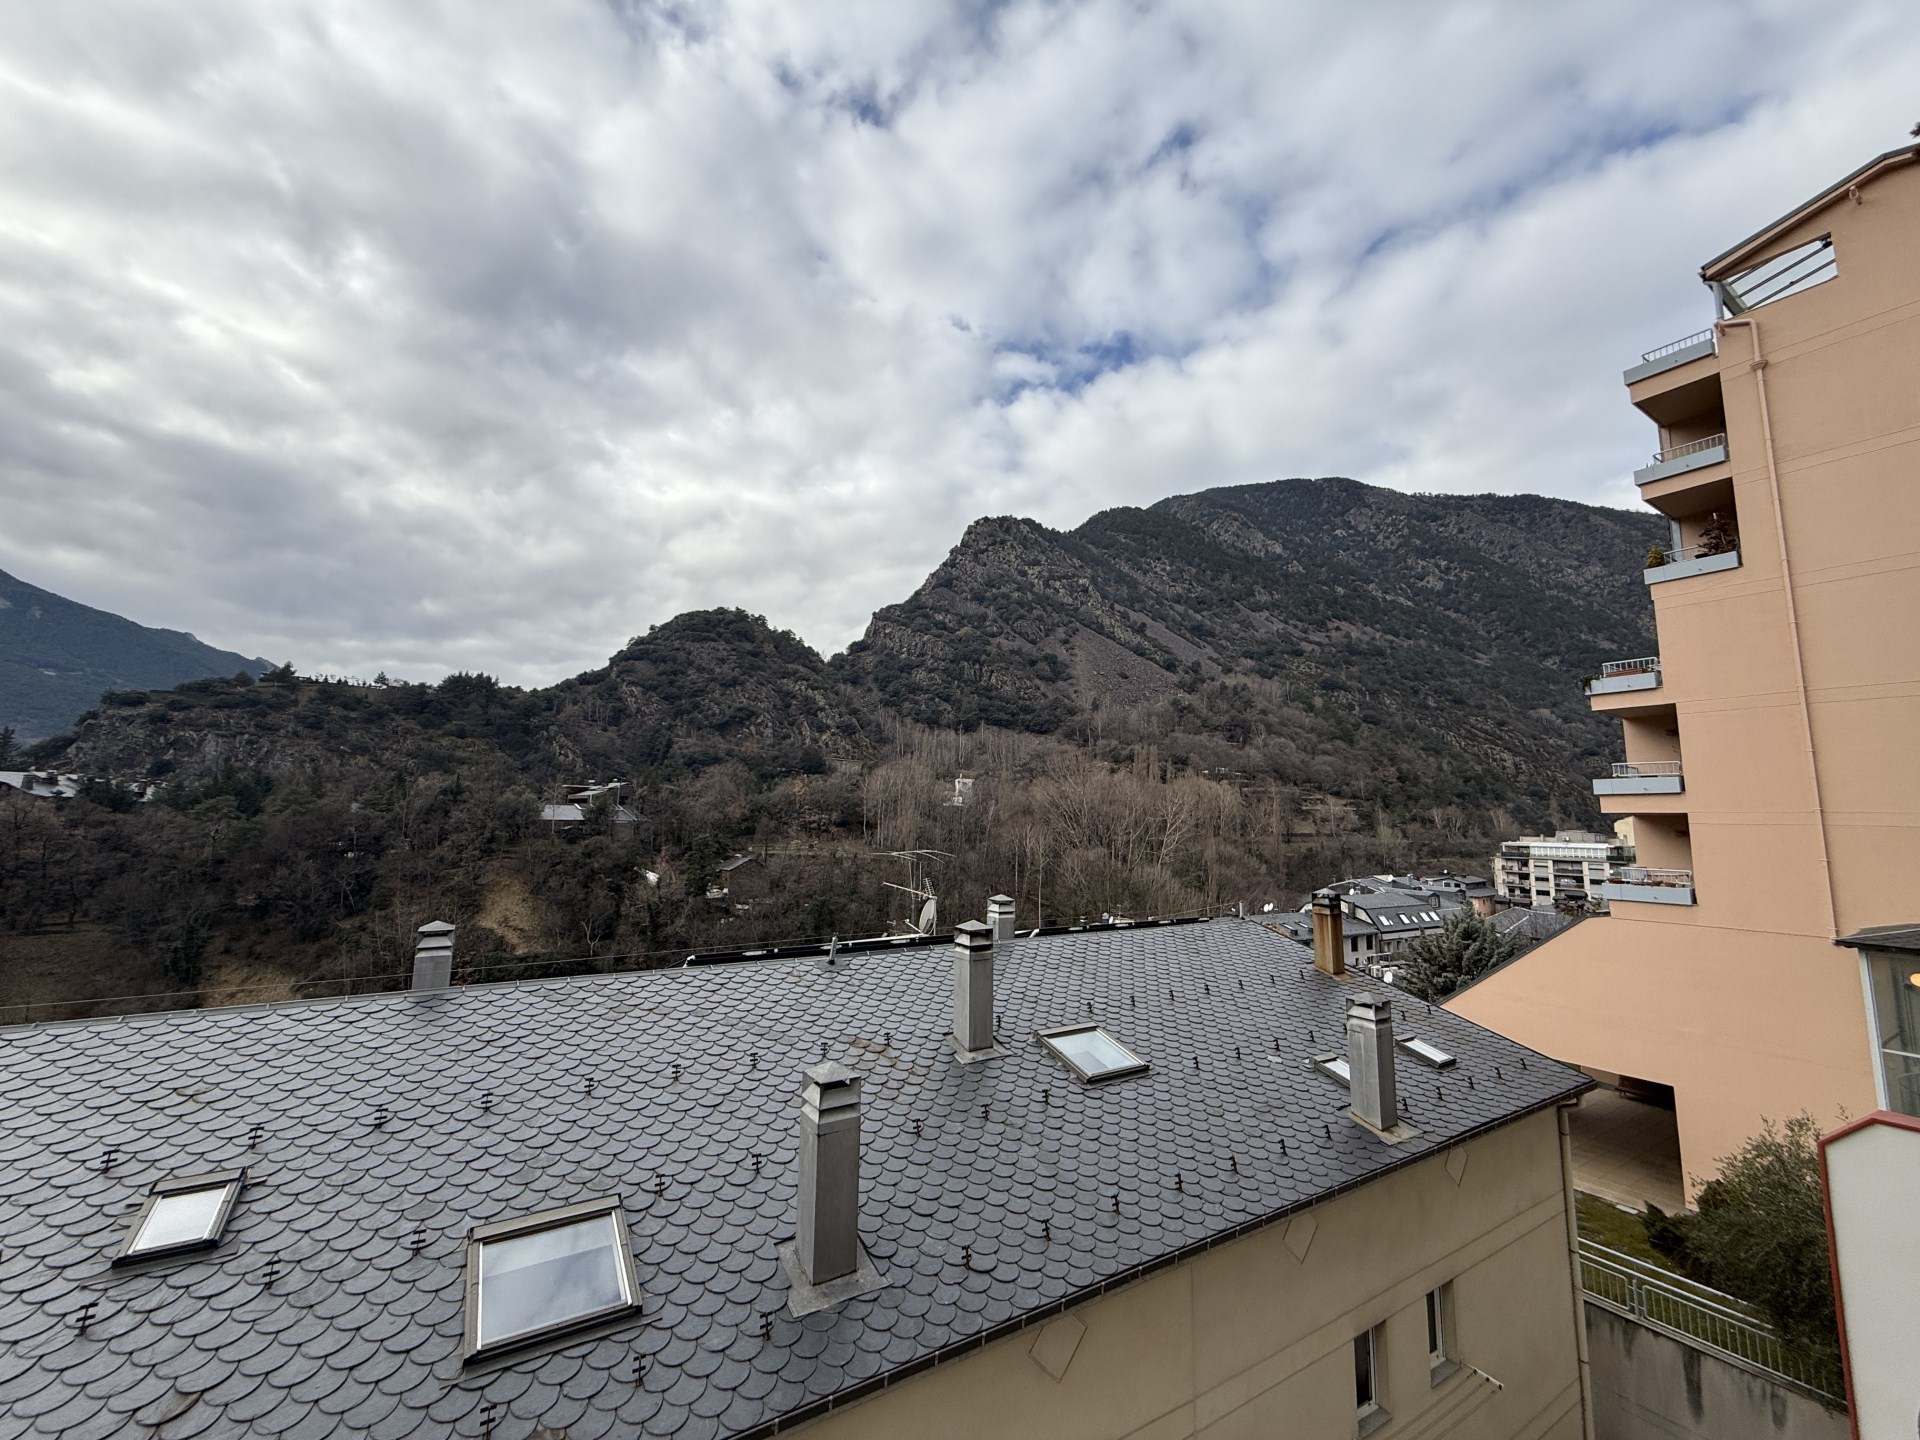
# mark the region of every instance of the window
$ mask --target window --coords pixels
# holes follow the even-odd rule
[[[1396,1046],[1430,1067],[1438,1069],[1449,1068],[1456,1063],[1455,1057],[1425,1039],[1408,1035],[1397,1040]]]
[[[1147,1063],[1097,1025],[1068,1027],[1038,1032],[1038,1038],[1081,1079],[1090,1083],[1105,1081],[1146,1072],[1150,1067]]]
[[[1355,1337],[1353,1342],[1355,1393],[1359,1435],[1364,1437],[1381,1427],[1391,1418],[1383,1404],[1384,1392],[1380,1361],[1381,1326],[1376,1326]]]
[[[1314,1057],[1313,1064],[1318,1071],[1345,1087],[1350,1087],[1351,1082],[1349,1061],[1345,1057],[1329,1054]]]
[[[467,1349],[469,1356],[527,1343],[635,1309],[639,1290],[626,1226],[616,1200],[600,1200],[518,1220],[477,1227],[470,1233],[467,1266]]]
[[[246,1175],[244,1170],[172,1178],[158,1182],[152,1188],[115,1260],[115,1264],[209,1248],[217,1244]]]
[[[1447,1282],[1428,1292],[1425,1298],[1430,1374],[1430,1384],[1438,1384],[1460,1368],[1450,1354],[1452,1314],[1451,1282]]]
[[[1866,956],[1869,969],[1875,1042],[1879,1051],[1886,1108],[1902,1114],[1920,1116],[1920,955],[1867,951]]]

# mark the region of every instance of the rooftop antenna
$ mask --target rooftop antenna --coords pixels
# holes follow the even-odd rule
[[[932,865],[952,857],[946,853],[927,849],[877,853],[905,862],[907,869],[907,885],[884,882],[885,886],[900,891],[921,902],[916,920],[902,922],[909,933],[924,936],[932,935],[938,926],[938,901],[929,871]]]

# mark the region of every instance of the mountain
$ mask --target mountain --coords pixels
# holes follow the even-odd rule
[[[284,777],[361,765],[442,769],[444,756],[487,752],[536,786],[602,775],[669,782],[736,759],[761,783],[878,759],[907,723],[961,733],[987,726],[1058,736],[1115,764],[1248,777],[1350,802],[1396,819],[1506,811],[1528,824],[1595,819],[1588,780],[1612,754],[1618,735],[1586,710],[1580,682],[1608,659],[1648,652],[1654,643],[1640,560],[1660,534],[1659,519],[1532,496],[1411,496],[1334,478],[1211,490],[1103,513],[1065,534],[1021,518],[980,519],[912,597],[876,612],[864,637],[832,660],[737,609],[682,614],[630,642],[602,668],[540,690],[520,691],[480,676],[454,675],[437,687],[235,687],[204,679],[165,696],[114,695],[60,763],[101,774],[151,774],[200,785],[229,770]]]
[[[64,598],[0,571],[0,726],[12,726],[22,742],[65,731],[81,713],[96,706],[105,690],[163,689],[190,679],[247,672],[257,674],[270,668],[268,662],[208,646],[191,634],[149,627]]]
[[[1640,574],[1646,549],[1663,534],[1659,518],[1532,496],[1414,496],[1332,478],[1222,488],[1104,512],[1065,534],[1021,518],[981,519],[911,598],[883,609],[835,668],[877,703],[925,725],[966,729],[981,724],[1150,738],[1175,753],[1204,759],[1215,740],[1258,752],[1261,770],[1294,784],[1419,812],[1435,806],[1509,806],[1522,799],[1569,816],[1591,811],[1587,775],[1618,740],[1613,728],[1587,711],[1579,682],[1606,661],[1653,648],[1652,612]]]

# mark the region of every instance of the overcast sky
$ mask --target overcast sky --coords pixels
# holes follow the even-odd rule
[[[1654,433],[1625,403],[1618,376],[1642,351],[1710,323],[1699,263],[1885,148],[1920,118],[1920,6],[1889,3],[1519,3],[970,4],[523,0],[507,3],[66,0],[0,10],[0,568],[78,600],[307,669],[428,677],[467,667],[534,684],[577,672],[682,609],[737,604],[831,652],[859,634],[873,608],[908,595],[978,515],[1016,513],[1068,528],[1100,509],[1225,484],[1328,473],[1418,491],[1530,491],[1626,506]]]

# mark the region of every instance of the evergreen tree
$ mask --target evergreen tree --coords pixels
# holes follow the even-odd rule
[[[1395,984],[1421,1000],[1437,1003],[1519,952],[1516,939],[1499,934],[1488,920],[1466,907],[1449,916],[1439,934],[1425,936],[1409,944],[1395,978]]]

